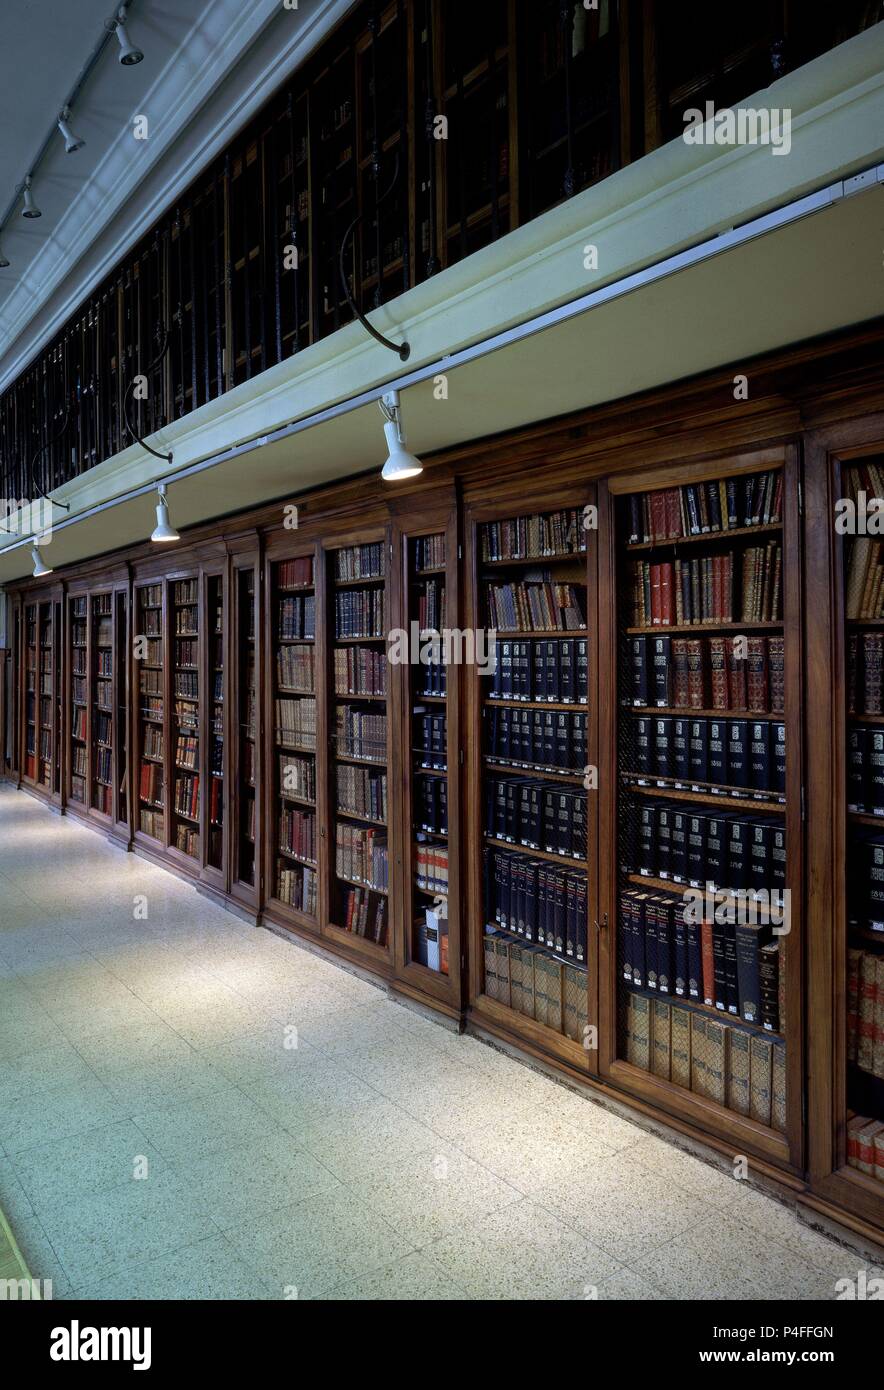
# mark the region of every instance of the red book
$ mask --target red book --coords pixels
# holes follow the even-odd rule
[[[677,539],[681,537],[682,531],[680,496],[678,487],[666,491],[665,496],[666,534],[668,539]]]
[[[702,984],[704,1003],[709,1006],[713,1006],[715,1001],[714,961],[713,942],[713,923],[708,921],[703,921],[701,929]]]
[[[763,713],[768,711],[768,675],[767,640],[763,637],[750,637],[748,641],[747,706],[750,712]]]
[[[709,638],[710,660],[711,708],[723,711],[729,709],[728,673],[727,660],[728,639],[723,637],[713,637]]]
[[[653,540],[663,540],[667,538],[667,525],[666,494],[662,491],[652,492],[650,499],[651,507],[651,531]]]
[[[686,644],[688,667],[688,703],[691,708],[701,709],[706,707],[706,694],[705,650],[703,639],[687,639]]]
[[[651,564],[650,568],[651,588],[651,625],[661,625],[661,564]]]

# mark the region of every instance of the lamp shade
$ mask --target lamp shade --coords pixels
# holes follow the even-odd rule
[[[406,449],[399,437],[399,433],[396,423],[389,421],[383,426],[388,448],[388,456],[382,468],[382,477],[387,481],[395,481],[418,475],[423,471],[423,464]]]

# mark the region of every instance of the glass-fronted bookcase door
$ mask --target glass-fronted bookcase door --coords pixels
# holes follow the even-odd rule
[[[403,791],[392,803],[402,857],[401,930],[396,930],[395,969],[401,980],[457,1011],[461,1006],[462,964],[460,905],[462,762],[458,701],[464,652],[460,646],[457,513],[454,497],[422,498],[419,519],[408,506],[393,522],[394,571],[391,577],[391,600],[401,626],[388,645],[388,667],[397,739],[392,741],[399,760],[393,783]]]
[[[814,734],[807,770],[809,951],[808,989],[809,1045],[808,1135],[811,1188],[823,1204],[829,1200],[878,1232],[884,1225],[884,704],[881,685],[884,638],[884,528],[877,509],[884,508],[884,415],[811,436],[805,444],[805,523],[807,555],[814,561],[807,569],[807,665]]]
[[[609,694],[601,703],[599,783],[602,821],[612,831],[601,840],[601,1070],[614,1084],[719,1137],[797,1171],[802,1168],[803,1006],[803,911],[801,561],[797,457],[789,447],[624,473],[600,485],[600,681]]]

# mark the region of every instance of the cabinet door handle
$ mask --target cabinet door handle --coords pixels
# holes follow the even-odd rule
[[[608,926],[608,914],[605,913],[601,922],[600,923],[597,919],[594,924],[597,931],[606,930]]]

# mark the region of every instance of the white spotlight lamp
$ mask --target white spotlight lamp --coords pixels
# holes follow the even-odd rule
[[[386,418],[384,429],[388,450],[387,458],[382,469],[382,478],[387,481],[397,481],[418,475],[423,471],[423,466],[419,459],[407,450],[398,391],[392,391],[385,394],[379,403],[382,411]]]
[[[114,25],[115,32],[120,46],[120,52],[117,58],[121,65],[130,66],[140,63],[144,57],[143,52],[132,44],[129,38],[126,27],[127,11],[123,5],[119,10]]]
[[[53,569],[45,564],[38,548],[38,542],[35,541],[31,548],[31,554],[33,562],[33,577],[43,577],[53,573]]]
[[[30,175],[25,179],[23,191],[23,201],[22,216],[27,219],[36,219],[42,216],[41,211],[34,201],[31,189],[32,178]]]
[[[151,541],[155,543],[170,543],[180,541],[180,536],[170,524],[165,485],[159,483],[158,488],[159,499],[156,509],[157,524],[151,535]]]
[[[74,133],[68,124],[70,112],[66,106],[60,114],[57,122],[58,128],[65,142],[65,151],[69,154],[77,151],[85,145],[85,141]]]

